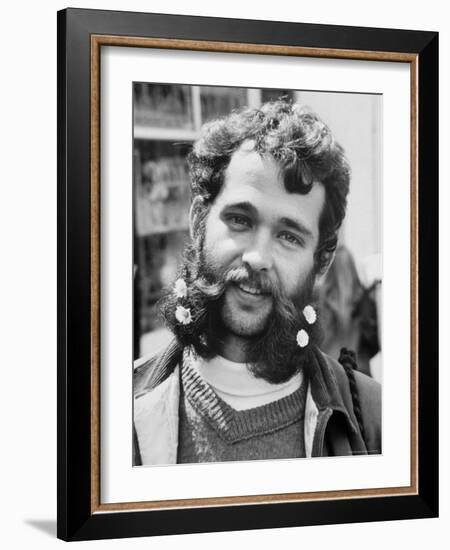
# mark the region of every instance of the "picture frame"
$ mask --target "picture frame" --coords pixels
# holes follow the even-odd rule
[[[58,13],[58,537],[67,540],[80,540],[251,529],[434,517],[438,516],[438,236],[438,34],[434,32],[366,28],[77,9],[66,9]],[[152,501],[103,503],[101,499],[101,400],[102,380],[100,375],[101,333],[101,219],[103,215],[100,186],[102,161],[100,144],[101,50],[111,46],[119,48],[155,48],[170,51],[226,52],[242,55],[267,55],[316,59],[342,59],[407,64],[410,71],[410,267],[411,300],[410,323],[410,482],[409,486],[295,493],[221,496],[198,499],[161,499]]]

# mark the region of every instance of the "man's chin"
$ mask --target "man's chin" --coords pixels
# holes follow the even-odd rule
[[[272,307],[268,307],[265,312],[257,308],[253,308],[250,310],[246,310],[241,307],[237,307],[232,301],[226,299],[221,312],[221,320],[224,329],[234,335],[243,338],[254,339],[262,336],[267,329],[272,311]]]
[[[260,319],[262,318],[253,318],[250,316],[243,315],[235,316],[230,312],[222,316],[222,323],[224,330],[240,338],[253,339],[260,337],[266,332],[268,324],[268,318]]]

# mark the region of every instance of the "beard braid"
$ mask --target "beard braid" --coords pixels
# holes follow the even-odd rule
[[[321,327],[317,319],[313,325],[308,324],[302,312],[305,306],[312,303],[314,279],[313,271],[308,276],[301,290],[295,300],[292,300],[275,287],[273,293],[273,310],[264,331],[256,337],[250,340],[247,346],[247,352],[249,363],[248,368],[254,375],[275,384],[285,382],[311,362],[310,357],[312,346],[318,345],[322,337]],[[300,348],[297,343],[297,332],[302,329],[309,335],[309,344],[304,348]]]
[[[182,266],[179,272],[179,277],[184,279],[187,287],[186,297],[178,299],[172,288],[168,289],[160,302],[160,310],[167,326],[175,335],[182,347],[191,346],[198,355],[207,359],[220,354],[226,329],[222,319],[223,300],[226,289],[233,283],[246,283],[272,294],[273,308],[265,328],[256,336],[247,338],[246,349],[248,368],[257,377],[272,383],[283,383],[304,368],[309,361],[312,347],[318,344],[322,336],[318,319],[312,326],[307,323],[302,312],[303,308],[313,300],[314,269],[308,276],[294,300],[286,296],[281,289],[269,279],[251,270],[248,265],[228,269],[217,267],[207,260],[204,254],[202,243],[197,245],[191,245],[186,249]],[[178,304],[191,311],[191,321],[187,324],[179,323],[174,315]],[[296,336],[300,329],[305,329],[309,336],[309,345],[302,349],[297,345]]]

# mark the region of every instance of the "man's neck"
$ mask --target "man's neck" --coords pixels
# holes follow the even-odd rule
[[[248,343],[248,339],[243,338],[233,334],[227,334],[223,340],[221,348],[219,352],[221,356],[222,356],[230,361],[238,363],[244,363],[248,362],[248,354],[247,349]]]

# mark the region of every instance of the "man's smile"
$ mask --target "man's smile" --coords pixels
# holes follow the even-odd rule
[[[242,306],[255,305],[261,306],[265,302],[271,300],[271,293],[266,292],[259,288],[246,283],[241,282],[231,285],[231,289],[238,300],[238,301]]]
[[[243,291],[250,294],[256,295],[260,295],[262,294],[262,290],[244,283],[238,283],[239,288]]]

